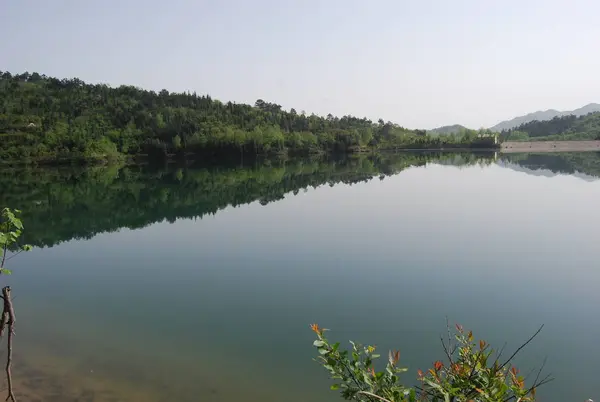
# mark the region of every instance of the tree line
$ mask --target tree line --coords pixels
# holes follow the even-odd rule
[[[310,115],[293,109],[285,110],[278,104],[259,99],[252,105],[220,101],[207,96],[188,92],[176,93],[163,90],[158,92],[127,86],[111,87],[105,84],[88,84],[77,78],[60,79],[34,73],[13,74],[0,71],[0,161],[39,160],[56,161],[66,159],[117,159],[124,156],[139,155],[160,156],[188,154],[203,155],[251,155],[287,152],[301,154],[332,152],[350,152],[367,149],[490,147],[494,144],[475,130],[469,130],[458,135],[439,137],[428,136],[425,130],[412,130],[382,119],[374,122],[366,118]]]

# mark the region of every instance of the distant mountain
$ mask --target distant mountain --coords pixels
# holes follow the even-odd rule
[[[552,109],[544,111],[539,111],[522,116],[516,117],[510,120],[501,122],[490,128],[492,131],[497,132],[514,128],[519,126],[522,124],[537,120],[538,121],[545,121],[553,119],[555,117],[559,117],[571,115],[580,116],[595,112],[600,112],[600,104],[595,103],[591,103],[573,111],[560,111]]]
[[[576,116],[572,114],[554,117],[550,120],[540,121],[536,120],[522,124],[512,129],[507,130],[502,134],[502,138],[514,141],[541,140],[600,140],[600,112],[594,112],[579,116]]]
[[[458,133],[458,132],[462,130],[466,130],[467,128],[459,124],[454,124],[456,125],[452,125],[444,126],[430,130],[428,130],[428,133],[431,134],[445,135]]]

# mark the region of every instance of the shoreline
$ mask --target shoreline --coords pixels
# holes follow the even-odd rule
[[[500,153],[524,153],[533,152],[537,153],[558,152],[600,152],[600,140],[596,140],[594,141],[540,141],[518,142],[505,142],[501,144]]]
[[[180,154],[168,154],[163,157],[154,157],[147,154],[122,155],[118,158],[93,158],[87,159],[77,155],[70,157],[35,159],[0,160],[0,166],[103,166],[126,165],[142,165],[152,162],[164,163],[187,162],[192,162],[196,160],[202,160],[213,163],[220,163],[224,161],[255,160],[273,158],[307,157],[341,155],[349,156],[356,155],[365,155],[381,153],[440,152],[496,152],[500,150],[500,146],[494,147],[472,147],[462,146],[459,147],[419,148],[405,147],[359,148],[341,152],[336,151],[330,152],[326,151],[303,153],[286,152],[237,155],[225,155],[221,157],[213,154],[192,153]]]
[[[349,156],[379,153],[442,152],[471,152],[475,153],[484,152],[517,153],[525,153],[529,152],[538,153],[561,152],[600,152],[600,140],[583,141],[529,141],[525,142],[515,141],[508,141],[493,147],[470,147],[466,146],[456,147],[422,148],[401,147],[379,148],[360,148],[341,153]],[[1,160],[0,166],[27,166],[31,165],[42,166],[103,166],[119,164],[128,165],[134,165],[145,164],[154,159],[145,154],[124,155],[120,158],[99,158],[85,159],[80,156],[64,157],[57,159]],[[246,158],[263,158],[271,156],[301,156],[286,153],[268,155],[266,154],[246,155]],[[174,153],[161,160],[163,162],[172,162],[186,158],[177,157]],[[203,156],[198,154],[185,154],[191,160]],[[318,152],[302,156],[327,155],[329,152]],[[215,160],[215,155],[211,155],[211,159]]]

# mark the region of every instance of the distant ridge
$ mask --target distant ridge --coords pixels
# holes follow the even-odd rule
[[[466,130],[467,128],[459,124],[453,124],[455,125],[450,125],[444,126],[430,130],[428,130],[428,133],[433,134],[445,135],[458,133],[462,130]]]
[[[570,111],[560,111],[552,109],[544,111],[539,111],[522,116],[516,117],[510,120],[503,121],[490,128],[492,131],[497,132],[514,128],[522,124],[530,122],[535,120],[542,121],[550,120],[556,117],[572,115],[579,116],[594,112],[600,112],[600,104],[595,103],[591,103],[580,108]]]

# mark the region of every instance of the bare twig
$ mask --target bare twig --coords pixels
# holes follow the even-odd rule
[[[550,377],[550,374],[542,379],[539,383],[535,384],[526,391],[526,395],[527,395],[535,388],[539,388],[539,387],[548,383],[554,380],[554,378]],[[513,399],[516,399],[516,396],[512,396],[507,398],[502,402],[507,402]]]
[[[501,369],[507,365],[518,353],[538,335],[545,325],[543,323],[538,330],[523,344],[511,355],[509,359],[504,362],[500,367],[500,369]]]
[[[385,402],[391,402],[389,400],[375,394],[365,391],[358,391],[358,394],[361,394],[376,398],[377,399],[378,399]]]
[[[4,331],[9,320],[9,316],[7,311],[3,311],[0,320],[0,337],[3,336],[4,332]],[[5,300],[4,297],[3,300]]]
[[[5,263],[6,259],[8,243],[8,241],[5,241],[3,249],[2,261],[0,264],[0,268],[4,268]]]
[[[507,343],[505,342],[501,349],[500,349],[496,360],[499,361],[507,345]]]
[[[454,363],[452,357],[454,353],[455,349],[452,348],[452,343],[450,329],[449,320],[447,316],[446,316],[447,336],[447,349],[445,346],[444,348],[449,358],[450,363],[452,364]]]
[[[440,340],[443,347],[445,353],[451,365],[452,364],[454,363],[453,360],[452,356],[449,351],[448,347],[445,342],[442,336],[440,336]]]
[[[25,251],[26,250],[19,250],[18,252],[14,253],[9,257],[4,260],[7,261],[8,261],[15,257],[21,253]],[[2,267],[4,265],[3,263]]]
[[[524,381],[526,381],[527,382],[531,376],[536,370],[536,368],[534,368],[530,370],[524,377]]]
[[[544,360],[541,367],[540,368],[536,376],[536,378],[534,382],[534,386],[535,388],[535,384],[538,382],[540,375],[544,368],[546,364],[547,360],[547,355],[544,359]]]
[[[3,331],[6,326],[8,326],[7,356],[6,367],[6,372],[8,387],[8,395],[5,401],[17,402],[12,387],[12,376],[11,372],[12,356],[12,342],[14,334],[14,326],[16,321],[15,317],[14,310],[10,296],[10,292],[11,290],[9,286],[5,286],[2,290],[4,301],[4,309],[2,315],[0,331]]]

